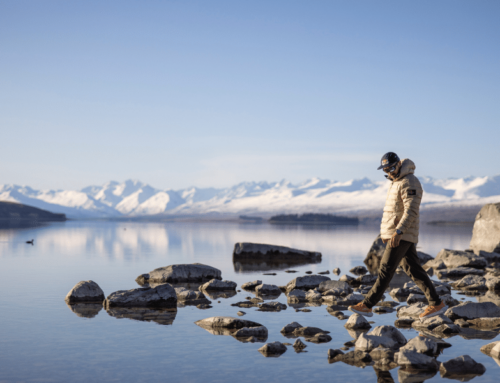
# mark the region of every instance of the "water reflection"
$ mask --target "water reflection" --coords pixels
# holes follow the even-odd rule
[[[398,379],[400,383],[420,383],[432,378],[437,374],[437,371],[432,372],[432,371],[415,370],[411,369],[406,369],[400,368],[398,371]]]
[[[251,273],[259,271],[286,270],[294,267],[311,264],[317,263],[321,263],[321,260],[313,262],[299,261],[300,262],[286,261],[287,262],[279,261],[274,261],[252,260],[245,260],[241,259],[237,261],[233,259],[234,271],[238,273]]]
[[[103,306],[102,303],[82,303],[70,304],[66,303],[69,309],[79,317],[86,318],[93,318],[98,315],[98,313],[102,310]]]
[[[124,318],[138,321],[153,322],[157,323],[161,325],[172,325],[176,317],[177,313],[177,309],[163,309],[141,308],[112,307],[107,309],[106,312],[112,317],[120,319]]]
[[[213,335],[220,336],[231,336],[240,342],[245,343],[256,343],[254,342],[262,343],[266,342],[268,338],[267,336],[259,336],[241,337],[237,337],[233,335],[238,329],[217,328],[206,326],[196,323],[200,327],[206,331]]]

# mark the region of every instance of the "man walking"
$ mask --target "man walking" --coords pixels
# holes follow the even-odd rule
[[[387,245],[381,260],[378,279],[363,301],[357,305],[349,306],[349,310],[364,316],[373,316],[372,309],[381,299],[400,263],[405,272],[425,294],[429,304],[425,311],[420,316],[421,320],[444,313],[448,307],[442,302],[425,270],[420,265],[416,249],[419,231],[419,208],[423,193],[419,180],[414,176],[415,164],[409,159],[400,160],[396,153],[388,152],[382,157],[379,169],[383,169],[391,183],[388,191],[381,224],[381,238]]]

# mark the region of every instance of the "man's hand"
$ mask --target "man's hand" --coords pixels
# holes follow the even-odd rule
[[[402,234],[398,235],[397,233],[394,233],[390,241],[390,246],[393,248],[398,247],[400,243],[401,237],[402,239]]]

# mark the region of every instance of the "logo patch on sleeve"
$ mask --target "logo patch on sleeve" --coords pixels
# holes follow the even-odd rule
[[[410,189],[412,190],[408,190],[407,195],[410,196],[415,196],[416,194],[416,190],[414,189]]]

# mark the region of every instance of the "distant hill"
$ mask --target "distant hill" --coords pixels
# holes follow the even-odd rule
[[[35,224],[45,222],[66,221],[66,217],[65,214],[55,214],[38,208],[17,203],[0,201],[0,224],[7,224],[11,223],[16,224]]]

